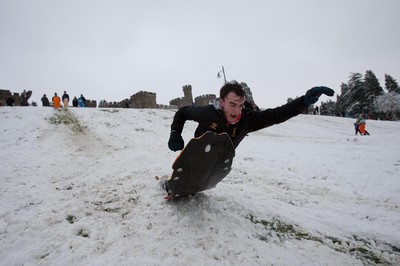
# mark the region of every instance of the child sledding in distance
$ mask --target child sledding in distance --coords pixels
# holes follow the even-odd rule
[[[358,135],[358,133],[362,134],[361,133],[359,129],[359,125],[356,121],[354,124],[355,130],[355,135]]]
[[[368,131],[365,128],[366,124],[364,116],[361,114],[360,114],[357,119],[355,123],[354,122],[356,133],[355,132],[356,136],[359,131],[360,135],[370,135]]]

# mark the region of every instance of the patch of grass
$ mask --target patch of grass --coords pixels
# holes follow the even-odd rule
[[[75,220],[76,222],[76,217],[73,215],[67,215],[66,219],[70,224],[74,224]]]
[[[258,220],[253,216],[249,214],[249,219],[252,223],[257,224],[262,224],[269,234],[259,237],[263,239],[268,239],[268,237],[272,237],[274,234],[281,240],[286,239],[307,240],[311,240],[320,242],[318,238],[312,236],[305,232],[300,231],[295,225],[287,224],[275,218],[271,221],[263,220]]]
[[[335,244],[339,245],[343,245],[343,241],[338,238],[329,236],[326,236],[326,238],[330,240]]]
[[[76,119],[72,113],[65,109],[61,110],[57,110],[55,111],[53,116],[49,118],[49,123],[51,124],[58,125],[63,124],[68,125],[72,125],[72,129],[75,133],[76,132],[84,133],[84,130],[77,119]]]
[[[116,113],[120,111],[117,109],[99,109],[99,111],[107,112],[112,113]]]
[[[400,247],[392,246],[394,245],[389,245],[394,252],[400,253]]]
[[[383,264],[384,262],[384,261],[371,251],[363,247],[356,247],[358,248],[353,248],[349,250],[350,253],[355,255],[357,257],[362,257],[369,261],[373,262],[376,264]]]
[[[258,239],[265,242],[276,241],[277,238],[279,241],[294,240],[306,240],[318,242],[336,251],[354,256],[366,265],[374,265],[378,264],[383,265],[393,265],[394,261],[391,261],[390,257],[385,257],[381,254],[383,250],[398,257],[400,249],[392,245],[364,238],[354,235],[348,239],[338,239],[340,238],[324,235],[315,235],[302,231],[298,226],[286,223],[276,218],[269,220],[257,219],[254,215],[250,214],[246,218],[250,220],[253,224],[261,224],[265,230],[265,232],[258,235]],[[371,242],[375,242],[372,247]]]

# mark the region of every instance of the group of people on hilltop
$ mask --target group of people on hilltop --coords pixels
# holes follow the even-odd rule
[[[359,135],[357,134],[360,133],[360,135],[370,135],[370,133],[365,129],[366,125],[366,119],[364,115],[360,114],[357,118],[355,124],[354,122],[355,130],[355,135]]]
[[[64,108],[68,108],[69,104],[70,98],[66,91],[64,91],[64,93],[61,98],[56,94],[58,93],[54,93],[54,96],[52,97],[53,107],[57,109],[60,108],[62,103]],[[86,100],[82,93],[81,95],[78,99],[75,95],[72,101],[72,106],[75,107],[86,107]],[[50,103],[48,98],[47,97],[45,93],[41,99],[43,107],[44,106],[50,106]]]

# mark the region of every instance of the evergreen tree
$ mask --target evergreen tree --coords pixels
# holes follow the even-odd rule
[[[381,86],[380,85],[378,80],[374,73],[370,70],[368,70],[365,75],[364,82],[364,93],[365,93],[362,97],[364,103],[361,110],[364,113],[376,113],[374,104],[377,97],[384,94],[384,92]]]
[[[375,75],[371,70],[367,70],[364,78],[360,73],[352,73],[350,74],[348,83],[342,83],[340,87],[341,89],[341,94],[337,95],[337,99],[336,103],[331,101],[331,100],[325,103],[321,103],[321,108],[320,113],[323,115],[336,115],[350,117],[354,117],[360,114],[370,114],[376,118],[378,117],[384,119],[396,119],[400,117],[400,88],[397,82],[389,75],[385,74],[385,87],[388,91],[388,93],[385,92],[380,85],[378,80]]]
[[[359,73],[352,73],[349,78],[348,84],[342,83],[341,88],[341,95],[337,97],[336,112],[343,116],[354,116],[362,112],[365,107],[366,103],[366,99],[364,89],[364,83],[362,75]]]
[[[320,110],[320,114],[322,115],[331,116],[335,116],[336,114],[336,103],[331,100],[329,100],[325,103],[326,102],[321,102]]]
[[[341,94],[339,95],[337,95],[337,102],[335,106],[335,115],[342,116],[346,113],[346,108],[348,104],[349,100],[347,99],[351,98],[348,96],[350,95],[349,91],[349,87],[347,84],[343,83],[341,85]],[[322,105],[321,108],[322,110]]]
[[[385,74],[385,87],[388,92],[393,93],[400,94],[400,88],[397,82],[394,78],[387,74]]]

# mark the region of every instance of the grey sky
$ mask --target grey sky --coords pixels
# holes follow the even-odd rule
[[[25,89],[34,91],[31,99],[39,102],[44,93],[51,97],[56,92],[61,95],[65,89],[71,97],[83,94],[89,99],[113,101],[120,101],[141,90],[157,92],[157,103],[168,104],[169,100],[183,95],[182,85],[192,84],[194,96],[213,93],[217,95],[224,79],[217,79],[216,75],[223,64],[228,79],[247,83],[252,90],[256,102],[262,107],[273,107],[286,103],[287,98],[299,96],[312,86],[325,84],[340,94],[340,84],[347,81],[351,72],[358,72],[364,74],[366,70],[373,70],[383,87],[385,72],[400,82],[400,25],[398,21],[400,10],[400,0],[331,0],[227,1],[212,0],[200,1],[168,0],[152,1],[46,0],[0,0],[0,88],[18,92]]]

